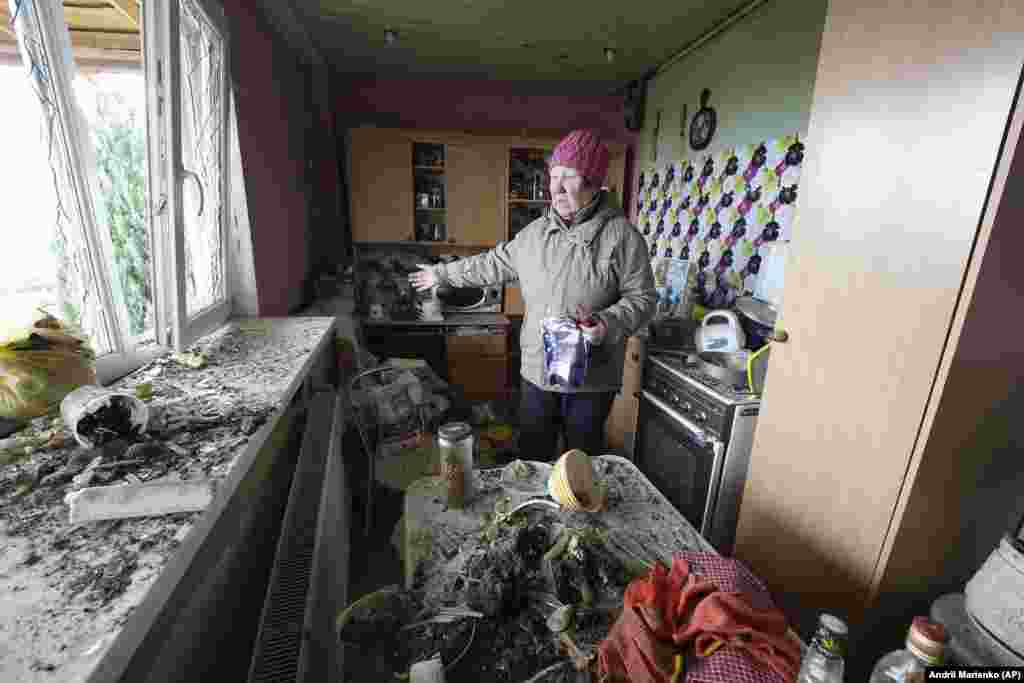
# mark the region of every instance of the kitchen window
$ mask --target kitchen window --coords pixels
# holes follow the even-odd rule
[[[53,231],[47,262],[36,269],[55,269],[51,312],[82,327],[97,353],[97,372],[101,381],[110,380],[149,360],[165,346],[181,349],[224,322],[230,313],[228,241],[230,182],[228,147],[231,102],[227,70],[228,46],[223,9],[208,0],[152,0],[143,6],[143,66],[132,74],[97,74],[94,67],[77,68],[61,3],[38,0],[9,0],[11,24],[17,35],[22,65],[38,103],[55,218],[43,217],[49,207],[40,205],[32,221]],[[98,126],[95,108],[117,109],[117,126],[110,125],[110,115]],[[18,253],[24,240],[13,239],[11,258],[34,258]],[[0,311],[6,318],[10,312],[0,299]],[[16,133],[33,136],[38,128]]]

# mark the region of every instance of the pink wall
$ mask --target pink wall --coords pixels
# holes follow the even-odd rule
[[[624,143],[634,150],[638,135],[625,129],[623,99],[619,96],[528,95],[529,86],[512,82],[444,80],[366,80],[344,81],[339,79],[332,91],[339,94],[334,99],[339,130],[363,124],[391,127],[483,131],[522,130],[566,131],[578,128],[594,128],[613,141]],[[629,152],[625,177],[632,178]],[[626,201],[630,199],[631,185],[627,183]]]
[[[277,37],[256,5],[240,0],[223,0],[230,24],[232,67],[238,115],[239,139],[251,225],[260,314],[270,316],[286,315],[302,303],[303,287],[309,268],[308,210],[304,166],[305,151],[306,89],[305,75],[291,50]]]
[[[340,127],[371,123],[383,126],[416,128],[492,130],[529,128],[538,129],[568,129],[588,127],[597,129],[614,140],[627,143],[633,142],[636,135],[624,129],[623,97],[606,96],[531,95],[523,93],[528,86],[510,82],[443,80],[361,80],[344,82],[334,89],[340,95],[334,100]]]

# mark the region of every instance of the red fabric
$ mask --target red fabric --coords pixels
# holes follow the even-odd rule
[[[651,607],[637,606],[623,611],[599,649],[599,667],[603,674],[602,683],[670,683],[674,665],[675,646],[670,642],[655,635],[661,620],[657,610]]]
[[[788,625],[784,616],[771,602],[762,584],[738,561],[702,553],[687,553],[675,556],[671,571],[658,563],[647,576],[633,581],[626,591],[624,599],[624,616],[639,607],[648,607],[661,615],[661,619],[648,620],[651,636],[663,642],[673,642],[679,650],[695,646],[698,657],[688,657],[686,679],[689,683],[704,682],[744,681],[774,683],[795,681],[800,662],[799,643],[788,635]],[[629,663],[628,657],[616,656],[611,646],[606,654],[606,640],[601,647],[599,662],[611,681],[624,674],[623,680],[633,680],[632,669],[619,669],[620,662]],[[623,642],[619,639],[614,641],[617,648]],[[712,649],[720,640],[722,648]],[[702,658],[709,648],[713,654]],[[702,564],[710,571],[699,571]]]
[[[591,185],[599,187],[603,184],[607,174],[609,163],[609,151],[595,131],[587,130],[577,130],[572,132],[560,141],[551,155],[550,166],[563,166],[574,169],[582,175]]]

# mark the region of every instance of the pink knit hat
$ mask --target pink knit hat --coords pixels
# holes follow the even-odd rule
[[[589,130],[577,130],[572,132],[559,142],[552,154],[550,160],[550,166],[563,166],[575,169],[593,186],[600,187],[605,180],[609,164],[609,151],[595,131]]]

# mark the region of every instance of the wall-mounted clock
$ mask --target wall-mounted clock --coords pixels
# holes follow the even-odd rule
[[[711,142],[717,126],[717,115],[714,109],[707,104],[710,97],[710,90],[705,88],[701,94],[701,108],[694,114],[690,124],[689,133],[689,141],[691,149],[698,151],[705,149]]]

